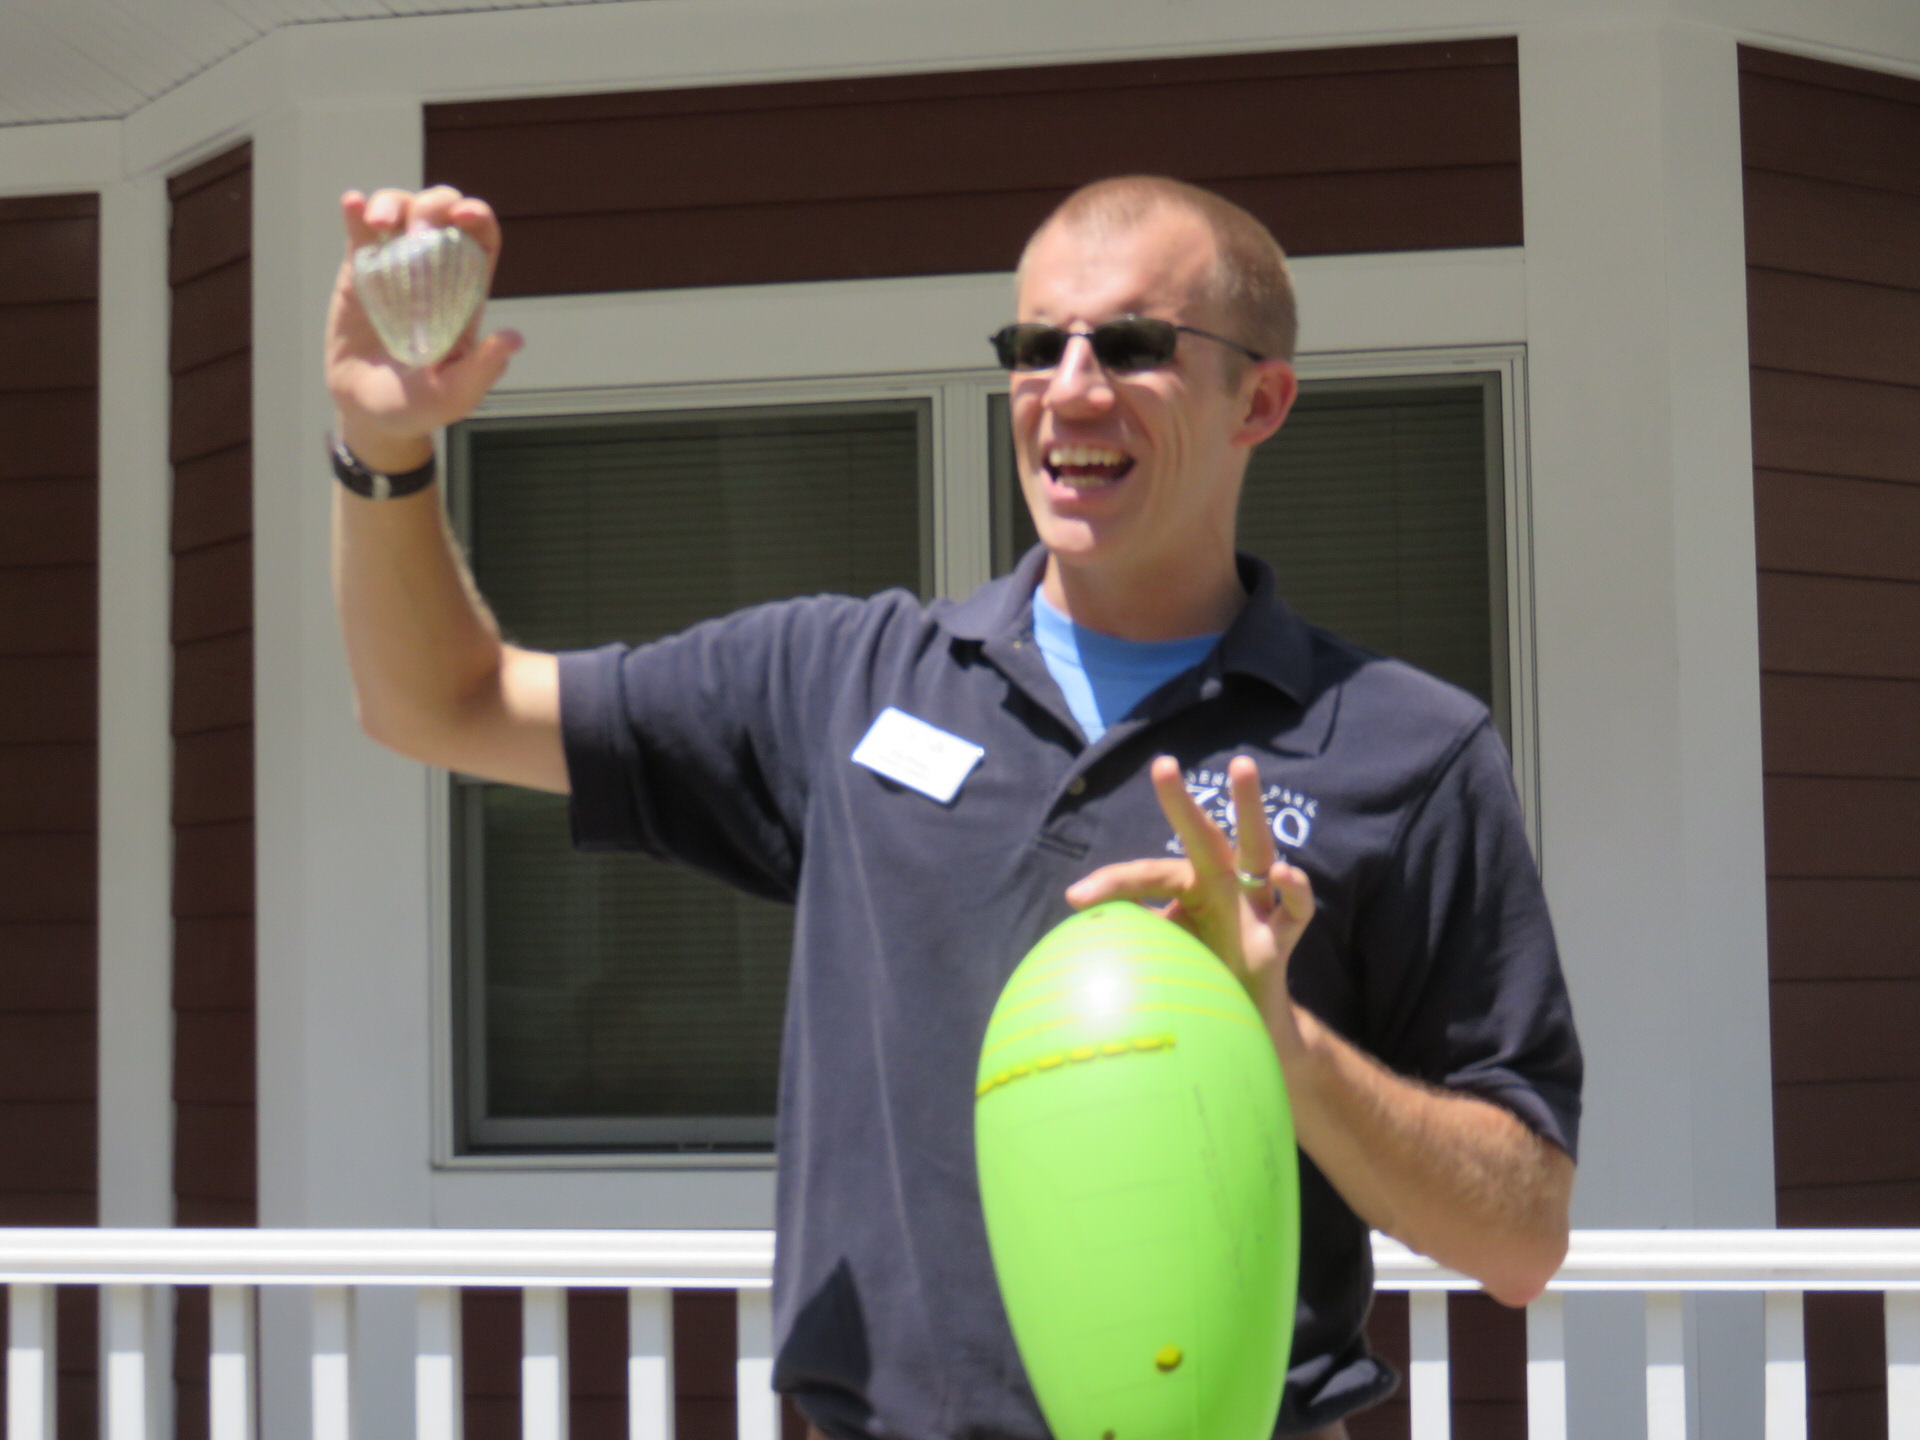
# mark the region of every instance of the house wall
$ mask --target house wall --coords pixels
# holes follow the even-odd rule
[[[1741,59],[1764,746],[1776,1181],[1781,1224],[1821,1226],[1920,1226],[1920,1058],[1906,1038],[1920,1031],[1920,352],[1913,340],[1920,321],[1920,82],[1746,46]],[[1809,1306],[1815,1434],[1854,1437],[1884,1434],[1884,1343],[1873,1297],[1815,1296]]]
[[[97,1080],[97,851],[99,199],[91,193],[0,200],[0,432],[8,437],[0,458],[0,829],[0,1225],[89,1226],[98,1222]],[[77,1438],[95,1434],[92,1294],[72,1291],[59,1296],[60,1337],[79,1343],[63,1349],[58,1395]]]

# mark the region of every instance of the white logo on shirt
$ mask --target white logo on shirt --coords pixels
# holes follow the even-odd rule
[[[1317,816],[1318,800],[1284,786],[1265,785],[1262,795],[1266,821],[1281,851],[1300,850],[1307,842]],[[1204,813],[1232,839],[1238,834],[1227,771],[1202,769],[1184,772],[1187,789]],[[1184,848],[1177,836],[1168,842],[1168,853],[1183,854]]]

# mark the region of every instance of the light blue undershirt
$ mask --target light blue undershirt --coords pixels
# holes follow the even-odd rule
[[[1034,635],[1044,661],[1090,744],[1098,739],[1112,723],[1126,716],[1140,701],[1168,680],[1199,663],[1214,648],[1218,634],[1153,642],[1131,641],[1083,628],[1049,604],[1037,586],[1033,596]]]

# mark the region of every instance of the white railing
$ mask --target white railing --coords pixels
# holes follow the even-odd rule
[[[460,1291],[466,1287],[511,1287],[523,1290],[522,1440],[565,1440],[569,1426],[565,1290],[618,1287],[629,1294],[628,1409],[632,1440],[671,1440],[673,1428],[671,1291],[719,1287],[739,1292],[736,1367],[740,1440],[776,1440],[780,1422],[771,1380],[771,1234],[763,1232],[0,1230],[0,1281],[9,1285],[6,1440],[54,1440],[54,1286],[89,1285],[103,1290],[102,1432],[106,1440],[153,1440],[148,1291],[170,1285],[211,1286],[210,1440],[253,1440],[257,1375],[253,1305],[259,1287],[304,1287],[311,1294],[310,1391],[313,1440],[350,1440],[352,1311],[357,1286],[413,1287],[417,1292],[414,1385],[417,1440],[459,1440],[461,1432]],[[1564,1440],[1568,1432],[1564,1295],[1585,1291],[1639,1292],[1645,1295],[1648,1440],[1683,1440],[1688,1431],[1683,1302],[1689,1292],[1755,1292],[1765,1294],[1765,1440],[1806,1440],[1807,1406],[1802,1296],[1806,1291],[1867,1291],[1885,1294],[1889,1440],[1920,1440],[1920,1231],[1577,1231],[1565,1266],[1527,1316],[1527,1404],[1529,1440]],[[1410,1409],[1413,1440],[1451,1440],[1446,1292],[1476,1287],[1391,1242],[1375,1238],[1379,1288],[1410,1292]]]

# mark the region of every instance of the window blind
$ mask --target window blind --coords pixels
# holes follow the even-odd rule
[[[457,966],[464,989],[464,1124],[468,1148],[731,1147],[770,1144],[791,927],[789,910],[642,856],[576,855],[569,846],[564,798],[469,782],[456,787]],[[476,580],[510,638],[538,649],[580,648],[617,638],[639,643],[743,606],[805,593],[922,589],[928,406],[916,401],[589,421],[475,424],[466,436],[466,531]]]

